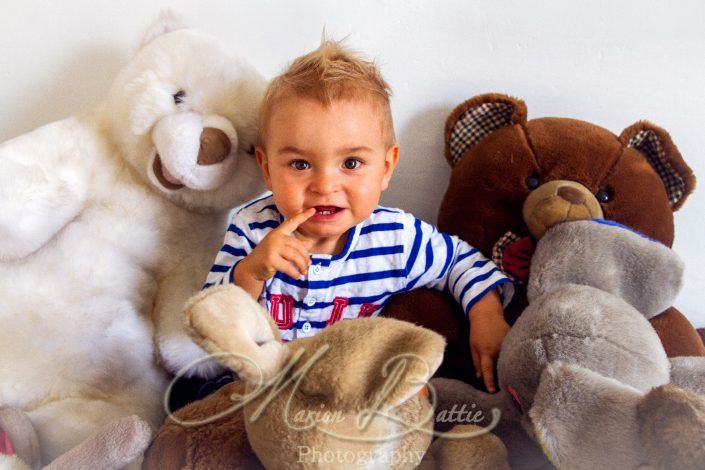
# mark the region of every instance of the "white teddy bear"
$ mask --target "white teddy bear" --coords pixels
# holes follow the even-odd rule
[[[185,299],[199,290],[222,241],[229,210],[264,191],[252,152],[256,141],[258,107],[266,82],[255,69],[233,57],[209,36],[176,27],[172,18],[164,16],[150,28],[140,49],[115,80],[106,102],[88,114],[55,122],[0,144],[0,406],[24,409],[37,432],[41,461],[45,464],[87,439],[108,423],[135,413],[157,430],[163,419],[163,396],[168,377],[159,363],[175,371],[204,354],[183,332],[181,313]],[[217,367],[212,362],[199,365],[198,374],[209,375]]]

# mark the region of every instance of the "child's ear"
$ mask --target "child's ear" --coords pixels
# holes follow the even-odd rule
[[[392,176],[394,170],[398,162],[399,152],[399,145],[394,143],[388,150],[385,156],[385,167],[383,179],[382,184],[382,191],[386,190],[388,186]]]
[[[268,160],[264,148],[258,145],[255,149],[255,154],[257,162],[262,172],[265,182],[267,189],[271,190],[271,177],[268,164]]]

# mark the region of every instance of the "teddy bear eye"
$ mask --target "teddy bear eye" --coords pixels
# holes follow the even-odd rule
[[[606,203],[612,200],[613,196],[613,194],[610,188],[600,188],[595,195],[596,199],[601,203]]]
[[[537,188],[539,185],[539,180],[537,175],[530,175],[526,180],[526,185],[529,190],[533,190]]]
[[[185,91],[181,90],[180,90],[175,94],[173,96],[174,102],[175,104],[179,104],[183,103],[184,99],[186,95]]]

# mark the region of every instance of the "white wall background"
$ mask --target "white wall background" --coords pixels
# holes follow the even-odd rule
[[[402,0],[365,1],[185,0],[175,1],[137,0],[27,0],[19,1],[0,0],[0,142],[48,122],[90,109],[104,97],[114,75],[128,59],[146,27],[165,6],[187,17],[193,27],[212,33],[239,54],[246,55],[268,78],[277,73],[290,59],[318,46],[323,26],[335,38],[349,35],[349,44],[377,59],[394,90],[393,113],[403,156],[394,181],[382,202],[409,210],[433,222],[450,173],[442,157],[442,126],[449,111],[457,104],[475,94],[499,90],[525,99],[530,117],[563,116],[592,121],[617,133],[638,119],[648,119],[668,129],[686,160],[705,185],[705,138],[705,2],[694,0],[671,2],[643,0],[558,1],[498,1]],[[705,248],[702,243],[705,226],[705,188],[700,187],[676,216],[676,249],[687,265],[685,286],[676,305],[697,325],[705,327]]]

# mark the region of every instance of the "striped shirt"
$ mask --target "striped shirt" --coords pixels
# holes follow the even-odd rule
[[[422,287],[429,287],[450,292],[467,313],[476,301],[489,291],[498,288],[505,307],[513,293],[513,285],[492,262],[468,244],[453,236],[438,232],[435,227],[397,209],[377,207],[368,219],[351,228],[344,249],[336,255],[312,254],[307,274],[301,279],[294,279],[280,272],[266,282],[258,302],[265,307],[279,328],[283,341],[311,336],[338,320],[369,316],[376,316],[392,295]],[[237,263],[250,253],[267,234],[284,220],[276,207],[270,194],[245,206],[234,215],[226,233],[224,243],[218,254],[207,278],[204,289],[214,285],[233,282],[232,273]]]

